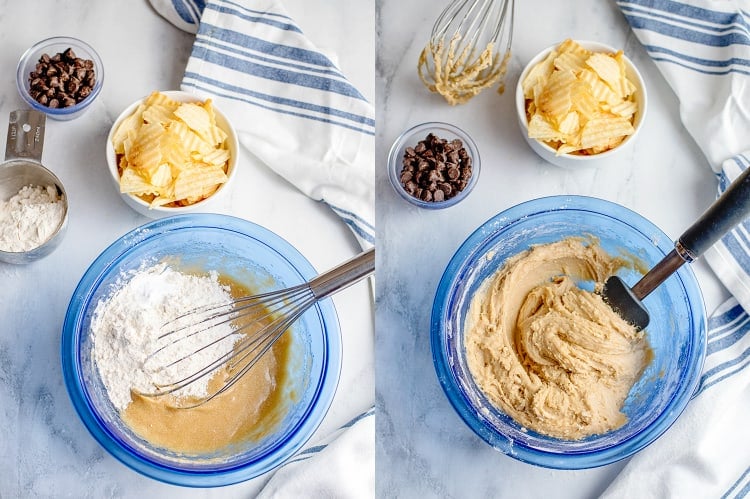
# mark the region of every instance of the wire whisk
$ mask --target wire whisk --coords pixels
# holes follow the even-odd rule
[[[504,92],[504,78],[511,50],[514,18],[514,0],[452,0],[435,21],[430,38],[418,61],[418,71],[420,78],[430,91],[439,93],[452,105],[465,103],[481,91],[499,82],[498,92]]]
[[[158,348],[145,360],[144,367],[153,374],[155,391],[139,394],[150,398],[173,394],[201,380],[205,382],[221,369],[228,374],[219,384],[219,388],[197,397],[192,397],[176,406],[180,408],[192,408],[203,404],[227,391],[249,372],[262,356],[266,354],[286,331],[311,307],[322,300],[374,273],[376,251],[372,248],[303,284],[292,287],[240,298],[227,303],[195,309],[166,323],[158,340]],[[208,359],[195,368],[195,358],[200,354]],[[187,343],[195,345],[197,338],[201,340],[198,347],[185,349]]]

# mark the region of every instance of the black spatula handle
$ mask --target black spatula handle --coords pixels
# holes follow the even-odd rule
[[[747,168],[703,214],[696,222],[683,233],[678,242],[687,253],[691,260],[698,258],[724,235],[737,225],[750,216],[750,168]]]

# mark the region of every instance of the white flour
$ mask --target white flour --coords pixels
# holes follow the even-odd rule
[[[51,237],[62,221],[64,216],[64,202],[54,185],[42,186],[33,186],[29,185],[21,188],[18,193],[6,201],[0,201],[0,250],[8,252],[15,252],[28,251],[41,245]]]
[[[92,355],[109,397],[116,409],[123,410],[131,403],[131,389],[143,392],[155,392],[155,383],[177,381],[209,364],[222,354],[230,351],[239,334],[233,334],[232,325],[225,324],[211,330],[211,340],[228,333],[229,337],[175,365],[171,371],[155,372],[153,367],[169,365],[170,361],[151,359],[144,367],[145,359],[165,343],[157,341],[162,326],[168,321],[198,307],[230,302],[229,288],[220,284],[215,273],[208,276],[198,276],[181,273],[162,263],[123,275],[112,293],[97,304],[91,324],[94,345]],[[188,337],[162,353],[172,360],[176,360],[206,344],[207,335],[202,333]],[[174,393],[179,396],[206,396],[209,375]]]

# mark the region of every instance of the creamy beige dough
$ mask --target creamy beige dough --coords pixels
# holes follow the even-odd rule
[[[505,74],[510,56],[510,50],[501,55],[495,48],[493,43],[488,43],[481,52],[477,50],[457,52],[457,48],[461,41],[461,37],[456,33],[446,45],[443,39],[437,41],[431,40],[421,53],[418,62],[418,73],[422,81],[431,92],[436,92],[442,95],[449,104],[454,105],[465,103],[484,89],[493,85],[497,82],[501,82],[497,92],[504,93],[504,85],[501,81]]]
[[[618,316],[597,293],[580,289],[576,284],[581,281],[593,281],[598,292],[607,278],[621,268],[635,266],[633,261],[608,255],[593,238],[570,238],[535,247],[511,258],[485,282],[472,299],[466,321],[466,349],[469,368],[476,383],[494,404],[524,427],[558,438],[575,440],[614,429],[624,424],[627,418],[620,410],[629,391],[650,360],[651,353],[644,335]]]
[[[186,409],[178,408],[182,402],[173,402],[168,396],[152,398],[132,393],[133,402],[122,412],[122,419],[133,431],[152,444],[180,453],[192,454],[213,453],[246,441],[260,439],[274,430],[283,417],[285,404],[282,389],[285,375],[284,371],[289,344],[288,335],[284,335],[270,352],[266,354],[240,381],[224,393],[198,407]],[[211,379],[210,392],[216,391],[222,386],[226,371]]]

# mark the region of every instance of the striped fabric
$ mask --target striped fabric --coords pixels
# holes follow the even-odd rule
[[[276,0],[212,0],[206,3],[196,0],[151,0],[157,11],[180,26],[192,26],[196,12],[202,11],[192,52],[180,88],[205,97],[212,97],[234,124],[241,142],[251,153],[309,197],[324,202],[348,225],[364,248],[374,245],[374,145],[375,131],[374,108],[345,77],[328,58],[318,51]],[[173,11],[164,13],[171,4]]]
[[[193,33],[197,32],[201,16],[205,6],[205,0],[151,0],[152,7],[160,14],[180,29]]]
[[[721,281],[745,309],[750,311],[750,220],[746,220],[725,236],[705,254],[706,259]],[[735,178],[739,176],[746,168],[750,167],[750,149],[747,153],[737,155],[723,162],[721,171],[717,174],[719,194],[723,192]],[[750,107],[750,99],[745,103]],[[750,135],[750,127],[746,131]]]
[[[719,308],[709,319],[709,329],[707,337],[707,349],[703,372],[693,398],[700,396],[703,392],[726,379],[740,372],[750,365],[750,334],[746,334],[750,327],[750,317],[735,299],[730,299]],[[748,451],[749,464],[750,466],[750,447]],[[745,442],[750,446],[749,441]]]
[[[741,499],[750,496],[750,467],[747,467],[744,472],[721,497],[721,499]]]
[[[724,237],[705,254],[706,260],[733,297],[717,309],[708,320],[707,355],[699,384],[685,413],[665,436],[633,458],[602,497],[704,497],[739,498],[750,496],[750,427],[746,420],[750,412],[750,252],[750,220],[746,220]],[[636,35],[680,100],[681,119],[706,156],[717,177],[719,195],[750,163],[750,2],[746,0],[688,0],[680,2],[668,0],[618,0],[617,4]]]
[[[364,249],[374,245],[374,149],[375,127],[373,106],[347,80],[331,61],[315,48],[276,0],[150,0],[154,9],[177,27],[197,34],[180,88],[205,97],[211,97],[235,125],[241,145],[305,194],[324,203],[345,222]],[[257,478],[250,486],[261,487],[260,497],[370,497],[374,490],[374,410],[346,406],[345,410],[357,415],[336,431],[323,435],[316,434],[304,449],[269,475]]]
[[[681,2],[669,0],[618,0],[617,4],[635,33],[680,100],[681,119],[717,173],[725,160],[750,150],[750,112],[746,109],[750,98],[750,3],[746,0],[686,0]]]

